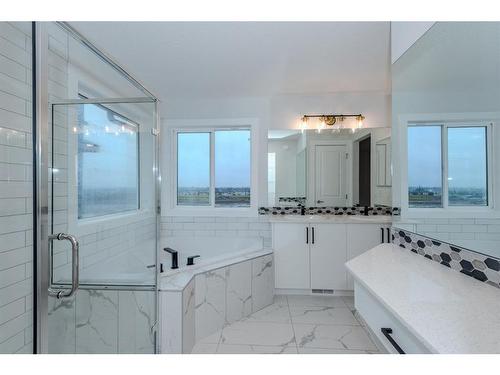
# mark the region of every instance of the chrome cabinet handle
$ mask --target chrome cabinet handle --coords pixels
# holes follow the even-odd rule
[[[55,296],[59,299],[71,297],[75,293],[79,286],[79,243],[76,238],[72,235],[63,233],[57,233],[49,236],[49,241],[58,240],[66,240],[71,243],[72,253],[72,278],[71,289],[67,290],[56,290],[49,286],[49,295]]]
[[[324,201],[322,200],[317,200],[318,205],[319,204],[324,203]]]

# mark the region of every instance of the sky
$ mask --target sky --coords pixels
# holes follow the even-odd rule
[[[250,145],[250,130],[240,130],[236,131],[215,131],[215,187],[250,187]],[[209,187],[210,183],[210,133],[178,133],[178,187]]]
[[[459,187],[486,188],[486,151],[485,128],[480,127],[468,128],[448,128],[448,183],[450,188]],[[441,187],[441,126],[410,126],[408,130],[408,178],[410,187]]]

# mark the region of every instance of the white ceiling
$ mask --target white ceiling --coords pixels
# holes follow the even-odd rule
[[[348,91],[383,91],[389,88],[390,62],[389,39],[389,22],[318,22],[314,23],[196,22],[72,22],[73,26],[97,45],[112,56],[162,100],[190,97],[200,98],[266,96],[297,93],[306,94]]]

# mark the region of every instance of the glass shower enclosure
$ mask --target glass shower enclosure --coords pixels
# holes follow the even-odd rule
[[[152,353],[156,352],[158,211],[159,200],[158,149],[158,104],[156,98],[67,24],[51,23],[40,26],[39,33],[42,45],[41,70],[46,72],[47,124],[40,118],[39,203],[39,282],[37,346],[41,353]]]

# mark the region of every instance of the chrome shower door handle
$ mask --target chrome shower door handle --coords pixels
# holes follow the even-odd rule
[[[61,233],[49,235],[49,241],[58,240],[66,240],[71,243],[72,255],[72,268],[71,285],[71,289],[67,290],[56,290],[49,287],[49,294],[58,298],[58,299],[71,297],[75,293],[79,286],[79,243],[75,236],[69,234]]]

